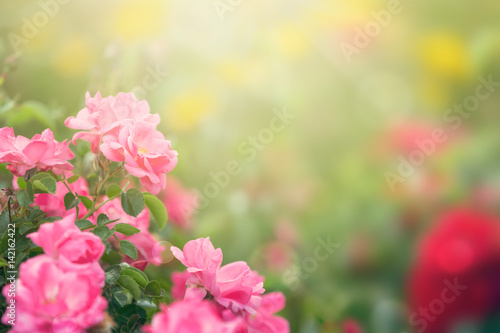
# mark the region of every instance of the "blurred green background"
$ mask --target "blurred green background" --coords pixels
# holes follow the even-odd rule
[[[243,259],[266,277],[266,289],[284,291],[288,304],[282,315],[290,320],[292,332],[346,332],[345,321],[352,317],[366,332],[409,332],[406,301],[406,281],[420,236],[431,226],[437,213],[444,208],[472,201],[495,211],[500,201],[500,135],[498,130],[500,93],[495,91],[465,118],[459,129],[409,177],[391,190],[384,173],[398,170],[398,157],[411,151],[411,141],[435,128],[450,128],[443,117],[447,110],[475,92],[479,77],[500,79],[500,2],[492,0],[466,1],[400,1],[401,12],[393,15],[347,60],[342,45],[354,45],[359,31],[376,21],[376,13],[389,8],[387,1],[275,0],[224,0],[58,1],[2,0],[0,4],[0,66],[4,67],[0,97],[0,126],[13,126],[17,134],[31,136],[50,126],[60,141],[74,134],[62,124],[67,116],[76,114],[84,105],[85,91],[107,95],[130,91],[149,102],[152,112],[162,115],[160,127],[179,154],[179,163],[171,175],[207,198],[207,184],[214,183],[211,173],[221,173],[233,159],[241,165],[241,172],[231,177],[228,186],[218,186],[218,193],[196,212],[191,231],[171,226],[163,236],[177,247],[192,238],[210,236],[215,246],[223,249],[225,263]],[[296,117],[281,130],[272,132],[272,139],[254,146],[252,156],[240,149],[268,127],[277,110],[285,110]],[[315,250],[321,243],[318,238],[339,244],[325,260],[314,262]],[[151,273],[168,280],[171,271],[183,269],[174,261],[160,270],[151,268]],[[494,198],[477,203],[473,193],[485,187]]]

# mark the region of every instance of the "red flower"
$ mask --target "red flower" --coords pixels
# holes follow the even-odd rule
[[[500,224],[496,219],[478,212],[465,209],[456,209],[449,212],[440,218],[435,228],[426,236],[421,245],[409,281],[410,312],[409,323],[419,332],[434,333],[444,333],[448,332],[465,320],[480,321],[492,311],[500,309],[500,239]]]

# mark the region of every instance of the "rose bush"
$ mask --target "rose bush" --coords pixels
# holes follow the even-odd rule
[[[87,92],[85,108],[64,122],[69,128],[82,130],[74,135],[72,141],[56,141],[51,130],[47,129],[31,139],[14,135],[14,129],[5,127],[0,129],[0,161],[13,174],[13,187],[2,191],[2,207],[0,221],[13,229],[3,233],[0,245],[3,256],[0,262],[12,275],[2,277],[11,281],[2,288],[7,306],[3,309],[2,324],[11,326],[11,332],[249,332],[281,333],[289,331],[288,322],[275,314],[285,306],[284,295],[278,292],[264,294],[264,278],[242,261],[222,265],[222,249],[215,249],[209,237],[188,241],[182,250],[174,246],[169,249],[161,235],[168,215],[165,203],[178,226],[185,227],[196,207],[195,196],[175,182],[168,188],[166,175],[177,165],[177,153],[157,128],[159,116],[151,113],[147,102],[138,100],[129,92],[103,98],[99,92],[93,98]],[[172,274],[172,286],[163,285],[149,277],[144,271],[149,264],[159,266],[166,263],[169,251],[188,269]],[[88,141],[90,146],[85,157],[71,151],[85,150],[85,144],[78,141]],[[86,157],[91,156],[94,168],[90,167]],[[6,245],[9,237],[17,246]]]

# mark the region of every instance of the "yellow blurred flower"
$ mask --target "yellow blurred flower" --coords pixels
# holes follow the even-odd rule
[[[256,58],[247,59],[225,60],[216,65],[216,70],[215,74],[217,77],[234,86],[244,87],[246,89],[253,89],[261,87],[264,83],[263,80],[267,80],[267,74],[269,73],[269,69],[265,65],[262,59]]]
[[[115,33],[119,36],[130,40],[139,39],[160,33],[162,32],[162,27],[164,23],[167,9],[165,1],[159,0],[142,0],[140,1],[128,1],[121,4],[114,14],[111,20],[112,30]]]
[[[245,82],[246,78],[245,67],[240,63],[236,61],[228,60],[222,62],[217,66],[218,74],[226,81],[232,84],[239,85]]]
[[[309,42],[302,32],[295,27],[291,24],[285,24],[287,25],[282,25],[275,30],[273,36],[273,42],[283,55],[288,58],[295,59],[303,55],[309,46]]]
[[[466,42],[458,35],[451,33],[438,33],[434,32],[428,36],[421,42],[419,52],[424,64],[430,71],[446,76],[457,78],[465,78],[469,77],[471,71],[469,55],[468,54]]]
[[[95,49],[95,46],[91,40],[85,37],[74,36],[68,41],[64,41],[56,51],[55,56],[53,60],[55,68],[62,74],[68,76],[76,76],[85,73],[92,65],[96,60],[97,53]]]
[[[197,126],[201,119],[212,111],[215,103],[215,99],[212,93],[204,89],[195,90],[183,93],[173,98],[167,106],[167,120],[169,124],[174,130],[183,131],[189,131]]]

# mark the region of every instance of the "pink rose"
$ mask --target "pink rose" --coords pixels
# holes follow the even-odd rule
[[[243,311],[247,311],[248,313],[255,314],[257,309],[261,303],[261,295],[264,291],[263,286],[263,278],[249,268],[246,262],[240,261],[225,265],[217,271],[216,280],[216,288],[212,288],[211,292],[217,302],[235,313]]]
[[[248,326],[248,333],[288,333],[290,330],[288,321],[283,318],[278,316],[273,315],[283,309],[285,305],[285,298],[283,294],[279,292],[273,292],[262,296],[262,302],[255,315],[246,315],[245,320]]]
[[[116,129],[122,123],[136,119],[146,121],[156,125],[161,121],[158,114],[150,114],[149,104],[145,101],[138,101],[132,93],[119,93],[116,97],[112,96],[103,98],[98,91],[93,99],[87,91],[85,98],[86,100],[86,107],[79,112],[76,117],[70,117],[65,120],[65,124],[68,128],[85,130],[77,133],[73,136],[73,143],[78,139],[90,142],[93,153],[98,153],[100,141],[102,136]]]
[[[177,301],[168,306],[161,305],[161,311],[153,316],[151,325],[146,325],[142,328],[144,332],[149,333],[216,333],[227,333],[234,332],[235,326],[234,322],[223,322],[220,316],[213,306],[208,301]]]
[[[104,272],[99,264],[99,260],[104,252],[105,248],[104,245],[99,237],[89,232],[82,232],[75,224],[75,214],[67,216],[61,220],[51,223],[46,223],[40,226],[38,231],[27,235],[33,242],[44,250],[45,254],[57,260],[60,267],[67,271],[77,271],[87,275],[101,288],[104,284]]]
[[[67,271],[58,266],[54,260],[45,254],[30,259],[21,264],[19,278],[15,281],[16,291],[14,298],[9,296],[10,283],[3,288],[3,294],[9,305],[14,300],[16,308],[16,321],[10,332],[26,332],[51,333],[55,331],[62,332],[73,332],[84,333],[86,329],[101,322],[104,318],[104,313],[107,307],[107,302],[101,295],[101,289],[93,283],[90,276],[77,271]],[[7,324],[10,319],[7,310],[2,317],[2,323]]]
[[[127,223],[139,229],[141,232],[130,236],[127,236],[117,232],[115,234],[119,240],[127,240],[133,243],[137,249],[138,255],[137,261],[127,256],[124,256],[124,260],[133,266],[139,269],[144,270],[149,263],[157,266],[162,263],[162,257],[161,255],[165,248],[160,242],[156,241],[154,237],[149,231],[149,213],[147,209],[145,209],[135,218],[126,214],[122,208],[120,198],[116,198],[107,203],[100,208],[98,212],[106,214],[110,220],[120,219],[116,222],[107,225],[111,228],[118,223]],[[108,240],[118,248],[118,243],[113,237]]]
[[[182,251],[179,248],[172,246],[171,250],[173,254],[181,263],[187,267],[187,272],[191,273],[195,280],[190,279],[188,282],[192,285],[195,284],[199,284],[209,290],[215,287],[216,274],[222,262],[222,252],[220,248],[215,249],[208,236],[207,238],[201,238],[187,242]],[[199,283],[192,283],[195,281]]]
[[[171,289],[172,297],[176,300],[183,300],[186,292],[186,283],[188,279],[191,275],[192,274],[187,271],[183,271],[185,272],[173,272],[171,276],[172,284],[173,284]]]
[[[184,246],[183,251],[173,246],[171,248],[173,255],[187,267],[187,272],[191,273],[191,277],[187,279],[186,284],[187,288],[185,298],[188,299],[203,299],[208,291],[218,303],[236,313],[246,311],[254,315],[261,302],[261,295],[264,291],[263,286],[263,278],[256,273],[252,271],[246,263],[241,261],[229,264],[221,267],[222,259],[222,250],[214,248],[208,237],[190,241]]]
[[[0,140],[2,143],[0,146],[0,163],[8,163],[7,167],[15,176],[24,176],[27,170],[37,167],[41,171],[52,170],[55,174],[59,175],[66,171],[70,171],[74,167],[67,161],[74,158],[74,155],[69,148],[69,143],[65,141],[61,142],[57,142],[54,138],[53,132],[49,129],[44,130],[41,134],[35,134],[31,140],[20,135],[16,137],[12,128],[5,127],[0,129]]]
[[[192,216],[198,207],[197,197],[196,192],[185,189],[180,182],[170,176],[167,182],[163,197],[163,201],[166,207],[170,221],[182,228],[189,228],[191,223]]]
[[[131,122],[123,123],[115,134],[109,134],[103,137],[103,143],[100,148],[105,157],[112,161],[119,162],[125,162],[125,169],[132,175],[139,178],[143,187],[152,194],[157,194],[162,189],[166,187],[166,173],[170,172],[177,164],[177,152],[171,149],[170,142],[165,139],[162,133],[156,130],[156,125],[148,122],[138,120]]]

